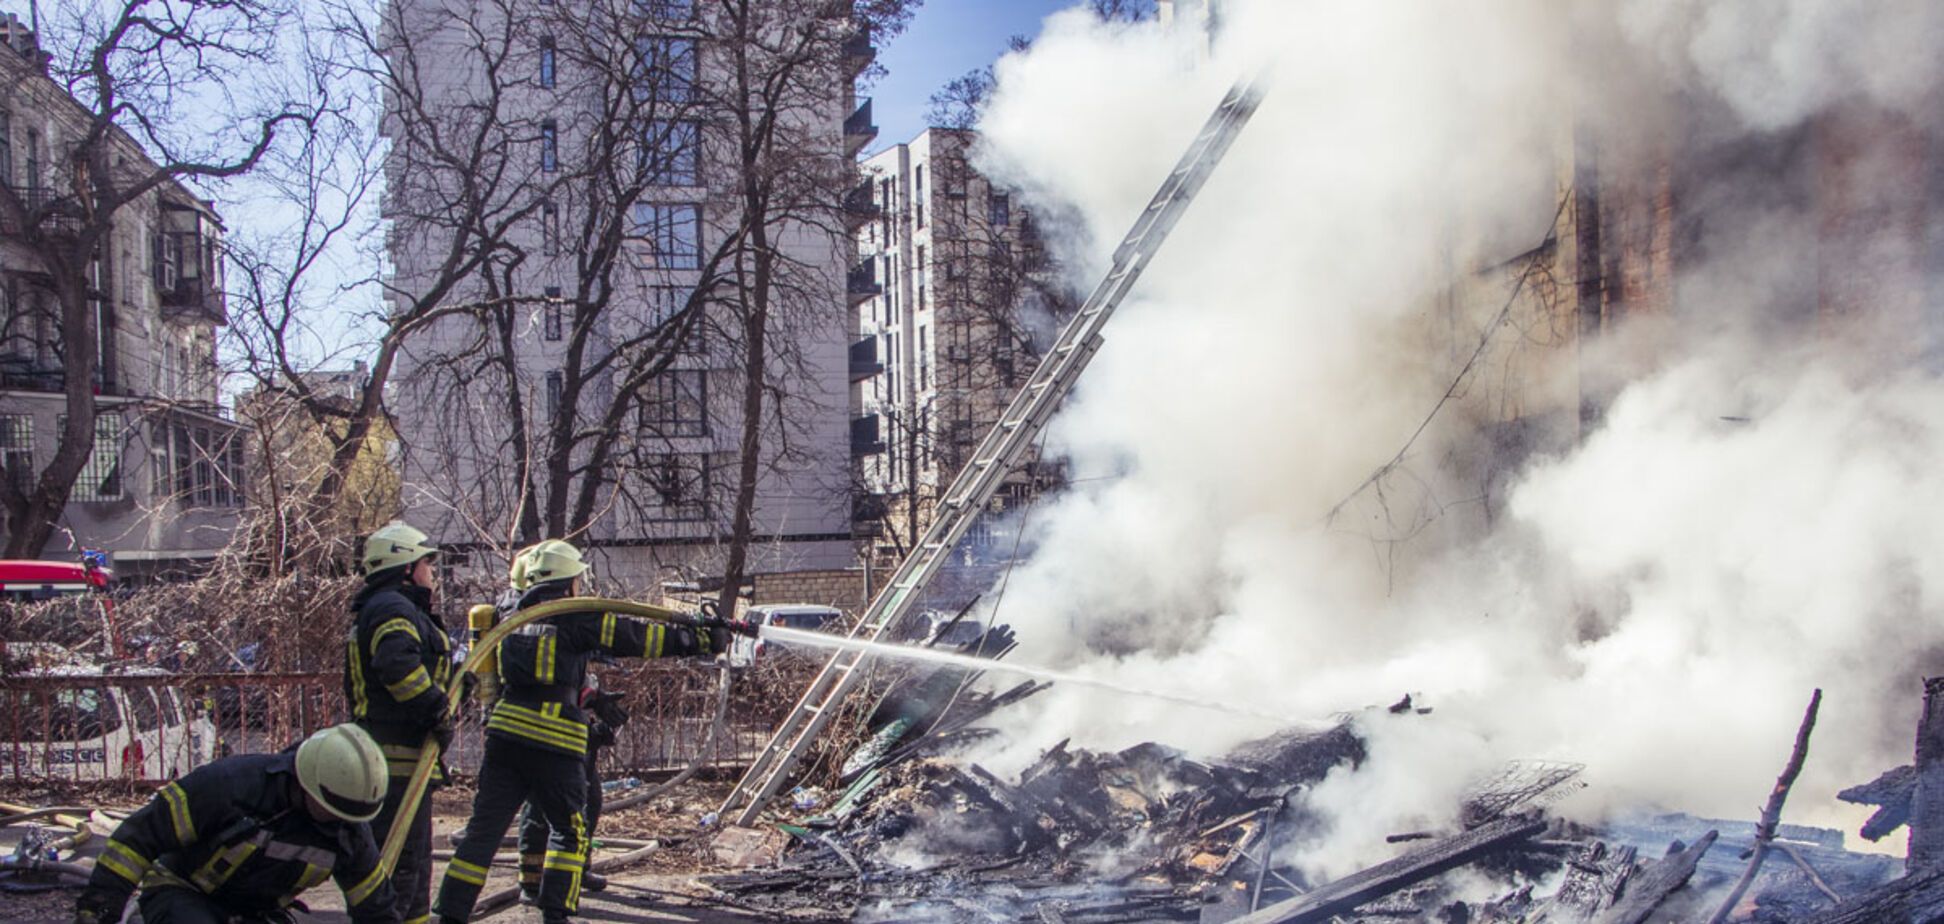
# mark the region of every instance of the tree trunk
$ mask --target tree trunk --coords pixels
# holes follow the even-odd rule
[[[767,230],[759,219],[751,224],[750,239],[754,255],[751,282],[743,315],[744,349],[744,387],[737,487],[731,524],[729,548],[717,601],[718,611],[726,617],[732,616],[747,565],[749,544],[753,530],[753,515],[761,466],[763,398],[765,381],[767,320],[774,256],[769,252]]]
[[[8,510],[8,533],[3,555],[8,558],[39,558],[55,531],[74,486],[93,451],[95,410],[94,379],[98,363],[96,332],[82,271],[53,263],[56,294],[61,306],[61,329],[65,368],[65,420],[56,454],[21,502]]]

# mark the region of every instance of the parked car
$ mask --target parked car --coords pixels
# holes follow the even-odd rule
[[[90,780],[121,778],[156,780],[176,777],[213,758],[217,733],[207,716],[201,714],[188,694],[172,686],[129,684],[128,679],[171,676],[155,667],[106,670],[95,664],[73,661],[60,665],[35,667],[9,675],[22,684],[0,691],[0,778]],[[34,657],[41,653],[21,650],[32,642],[8,645],[10,657]]]
[[[749,608],[745,613],[745,619],[760,626],[777,626],[808,631],[821,631],[843,626],[845,618],[843,611],[834,607],[809,604],[768,604]],[[745,666],[769,654],[789,653],[816,656],[819,652],[803,650],[810,646],[792,645],[761,638],[753,639],[738,635],[731,649],[730,660],[733,665]]]

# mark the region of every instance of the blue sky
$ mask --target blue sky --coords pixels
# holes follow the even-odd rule
[[[929,96],[946,83],[972,69],[992,62],[1007,49],[1009,38],[1016,34],[1034,36],[1046,15],[1079,4],[1083,0],[926,0],[905,32],[880,49],[879,61],[889,73],[867,91],[874,99],[873,115],[881,133],[870,149],[874,151],[909,140],[924,128]]]

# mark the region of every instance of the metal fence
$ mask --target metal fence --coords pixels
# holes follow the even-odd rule
[[[346,718],[340,674],[310,673],[0,675],[0,781],[165,781],[212,759],[233,754],[274,752],[289,747],[311,731]],[[771,730],[790,704],[775,697],[737,695],[721,733],[711,742],[708,733],[715,712],[717,672],[706,664],[671,661],[634,663],[602,672],[606,689],[623,694],[622,706],[631,716],[601,760],[607,776],[639,775],[683,766],[700,757],[706,766],[734,767],[746,764],[767,742]],[[461,715],[447,767],[468,776],[476,770],[483,748],[478,704],[471,703]]]

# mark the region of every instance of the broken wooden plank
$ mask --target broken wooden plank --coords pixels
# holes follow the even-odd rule
[[[1594,841],[1568,862],[1566,875],[1556,893],[1541,906],[1533,916],[1533,920],[1556,924],[1583,924],[1612,906],[1636,871],[1636,850],[1630,845],[1611,850],[1604,842]]]
[[[1325,885],[1305,895],[1266,908],[1236,920],[1236,924],[1299,924],[1321,921],[1460,866],[1511,843],[1533,837],[1547,828],[1546,822],[1535,818],[1515,817],[1496,821],[1445,839]]]
[[[1595,924],[1642,924],[1666,897],[1688,881],[1702,857],[1716,841],[1719,832],[1710,830],[1689,847],[1675,841],[1663,859],[1653,862],[1631,877],[1617,901],[1596,919]]]
[[[1809,739],[1815,724],[1823,691],[1819,687],[1813,694],[1799,728],[1790,757],[1776,783],[1756,825],[1754,846],[1746,869],[1707,924],[1723,924],[1734,910],[1758,873],[1774,839],[1782,808],[1804,762]]]

